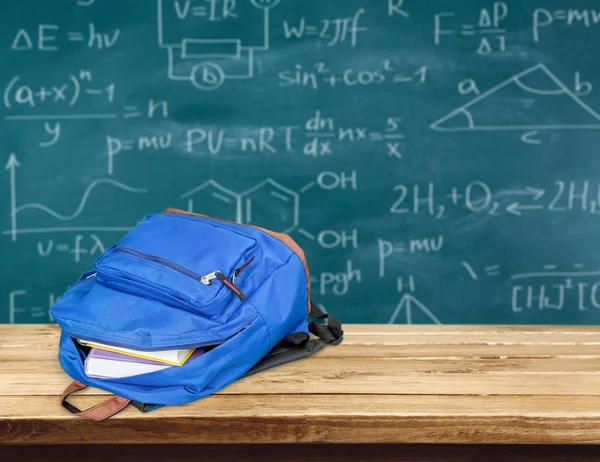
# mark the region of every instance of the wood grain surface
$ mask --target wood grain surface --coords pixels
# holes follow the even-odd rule
[[[166,407],[144,415],[132,407],[106,421],[98,423],[75,419],[59,405],[59,396],[70,380],[56,361],[59,330],[53,325],[0,325],[0,443],[25,444],[54,443],[148,443],[215,444],[240,443],[512,443],[543,444],[600,443],[600,327],[570,326],[403,326],[347,325],[344,344],[329,348],[310,358],[238,381],[217,394],[185,406]],[[94,388],[73,399],[74,404],[87,408],[105,398],[106,393]]]

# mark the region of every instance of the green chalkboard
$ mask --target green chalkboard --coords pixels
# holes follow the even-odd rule
[[[315,301],[347,322],[398,323],[551,323],[583,324],[600,322],[600,92],[600,10],[593,0],[504,1],[456,0],[76,0],[20,0],[0,5],[0,45],[2,101],[1,159],[5,169],[0,179],[0,322],[49,322],[48,307],[110,245],[145,215],[171,206],[287,232],[307,251]]]

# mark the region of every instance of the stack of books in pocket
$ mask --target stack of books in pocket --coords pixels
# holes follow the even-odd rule
[[[183,366],[189,360],[203,354],[205,349],[201,348],[170,350],[148,351],[135,350],[79,339],[77,340],[82,345],[91,348],[86,358],[84,370],[88,377],[97,378],[122,378],[159,371],[167,368]]]

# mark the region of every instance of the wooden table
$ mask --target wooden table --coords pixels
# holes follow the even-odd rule
[[[347,325],[344,344],[328,348],[316,356],[241,380],[215,395],[185,406],[167,407],[144,415],[132,406],[111,419],[99,423],[75,419],[59,405],[59,395],[71,380],[62,372],[56,359],[59,329],[53,325],[0,325],[0,442],[22,445],[55,444],[72,446],[61,448],[62,454],[77,450],[79,444],[130,443],[144,446],[95,446],[84,451],[86,460],[105,460],[111,451],[120,450],[120,460],[139,460],[143,451],[146,461],[177,456],[177,460],[198,460],[199,450],[204,455],[243,454],[246,460],[277,460],[277,454],[284,452],[287,460],[507,460],[583,460],[600,460],[600,446],[586,445],[600,443],[600,327],[428,326]],[[58,448],[0,446],[0,454],[19,455],[23,460],[36,454],[49,455]],[[74,404],[88,407],[101,400],[104,391],[87,389],[83,396],[73,398]],[[149,446],[153,443],[177,443],[185,446]],[[317,445],[298,443],[331,443]]]

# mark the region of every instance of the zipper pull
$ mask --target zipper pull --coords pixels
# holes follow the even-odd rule
[[[218,271],[216,277],[237,296],[240,300],[245,301],[246,298],[244,294],[222,273]]]
[[[200,278],[200,282],[206,285],[212,285],[212,280],[217,279],[220,281],[236,295],[240,300],[245,301],[246,297],[245,296],[222,272],[218,271],[213,272],[208,274]]]
[[[206,285],[211,285],[212,282],[211,281],[218,278],[219,271],[215,271],[213,272],[203,276],[200,278],[200,282],[201,282]]]
[[[234,283],[239,273],[247,267],[254,261],[255,257],[253,257],[245,263],[244,264],[233,271],[232,276],[231,282]]]

